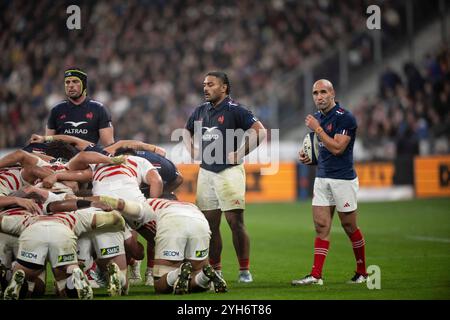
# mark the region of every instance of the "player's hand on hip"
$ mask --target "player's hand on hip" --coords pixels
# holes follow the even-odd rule
[[[320,126],[320,124],[317,119],[312,116],[313,115],[308,114],[306,118],[305,119],[305,125],[309,128],[314,131]]]
[[[299,161],[304,164],[308,164],[312,163],[312,160],[308,159],[310,158],[305,154],[303,150],[300,150],[299,153]]]

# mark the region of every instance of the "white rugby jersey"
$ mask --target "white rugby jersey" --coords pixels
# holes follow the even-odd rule
[[[21,167],[8,167],[6,168],[0,168],[0,196],[2,195],[6,196],[12,192],[16,191],[26,185],[26,184],[21,175]]]
[[[2,231],[12,235],[19,236],[21,232],[25,229],[24,222],[26,220],[33,216],[38,216],[38,214],[34,214],[28,211],[22,207],[14,207],[12,208],[0,210],[0,214],[3,218],[1,225]]]
[[[128,156],[126,162],[122,164],[103,164],[91,165],[91,169],[93,170],[93,187],[92,191],[93,195],[106,195],[114,197],[118,197],[128,200],[142,202],[146,200],[140,189],[140,184],[143,182],[148,184],[146,177],[148,171],[156,169],[150,162],[142,158],[134,156]]]
[[[64,212],[54,213],[50,215],[30,215],[24,218],[23,223],[24,228],[25,228],[35,223],[41,222],[50,221],[61,223],[68,227],[68,228],[74,232],[76,236],[80,236],[82,233],[92,231],[92,221],[96,211],[100,210],[96,208],[87,208],[85,209],[69,212]]]
[[[148,212],[144,213],[143,221],[145,222],[141,226],[153,232],[156,232],[157,224],[158,221],[165,217],[186,216],[193,218],[205,219],[203,213],[194,204],[187,202],[157,198],[150,198],[146,200],[148,207],[142,208]]]

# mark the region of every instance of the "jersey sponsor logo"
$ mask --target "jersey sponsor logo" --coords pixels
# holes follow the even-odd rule
[[[66,129],[64,130],[64,134],[69,134],[67,135],[74,134],[88,134],[88,130],[86,129],[75,129],[71,128],[73,129]]]
[[[119,246],[115,246],[113,247],[105,248],[101,248],[101,255],[103,256],[113,254],[119,253]]]
[[[66,254],[64,255],[60,255],[59,254],[58,259],[57,261],[59,262],[63,262],[74,261],[75,259],[75,255],[73,254]]]
[[[218,122],[221,124],[225,123],[224,122],[224,115],[222,115],[218,117]]]
[[[170,257],[179,256],[179,252],[178,251],[168,250],[164,250],[163,252],[163,256],[168,256]]]
[[[204,134],[202,136],[202,140],[204,141],[208,141],[215,140],[219,139],[219,134],[212,133],[213,129],[214,130],[219,128],[215,126],[210,128],[208,127],[203,127],[201,128],[206,130]]]
[[[31,259],[35,259],[35,260],[37,259],[37,255],[36,253],[28,252],[23,250],[20,252],[20,256],[26,258]]]
[[[94,113],[90,112],[86,114],[86,118],[91,119],[93,118],[93,114]]]
[[[71,124],[74,127],[76,128],[81,125],[84,124],[89,123],[85,121],[76,122],[72,121],[67,121],[63,123]]]
[[[203,249],[205,250],[196,250],[195,252],[195,256],[198,258],[206,257],[208,254],[208,249]]]

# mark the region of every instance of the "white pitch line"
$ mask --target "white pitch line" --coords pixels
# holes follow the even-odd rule
[[[424,241],[436,242],[445,243],[450,243],[450,239],[448,238],[439,238],[435,237],[419,236],[407,236],[407,238],[415,240]]]

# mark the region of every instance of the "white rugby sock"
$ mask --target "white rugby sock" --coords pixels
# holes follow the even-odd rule
[[[168,285],[172,287],[174,286],[176,280],[177,280],[179,273],[180,275],[181,269],[179,268],[175,269],[177,270],[170,271],[167,275],[167,280],[166,280]]]
[[[123,269],[125,270],[120,270],[119,274],[119,278],[121,282],[122,287],[126,286],[127,280],[127,269]]]
[[[197,285],[205,289],[209,287],[209,284],[210,280],[203,272],[203,270],[202,270],[195,276],[194,280]]]

